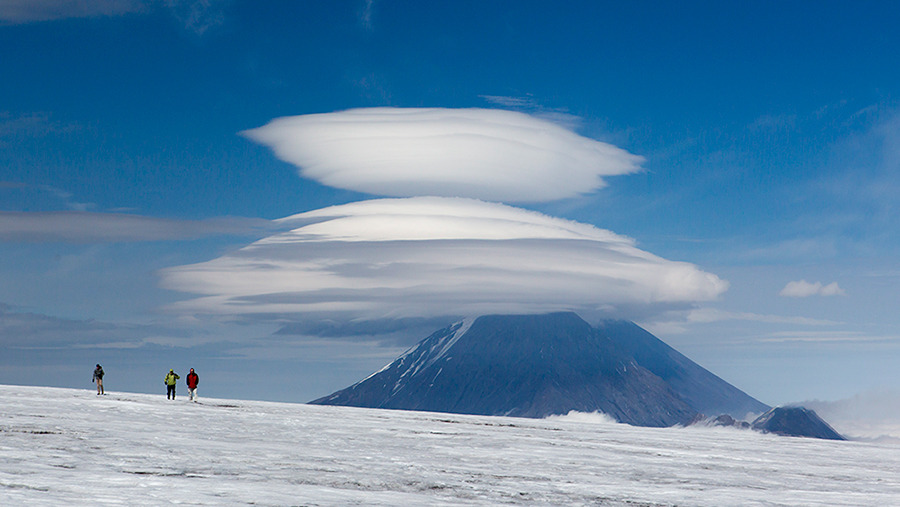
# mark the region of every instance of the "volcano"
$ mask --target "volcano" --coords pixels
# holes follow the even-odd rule
[[[633,323],[608,320],[595,328],[573,313],[552,313],[541,315],[493,315],[464,320],[433,333],[384,368],[352,386],[311,402],[315,404],[538,418],[571,412],[603,412],[621,422],[639,426],[663,427],[689,423],[700,417],[703,410],[721,408],[762,412],[769,408],[681,355]]]
[[[786,436],[796,436],[835,440],[847,440],[816,414],[813,410],[802,407],[795,406],[793,407],[776,407],[758,417],[751,425],[754,430]]]

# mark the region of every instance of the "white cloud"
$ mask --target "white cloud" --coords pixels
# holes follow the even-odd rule
[[[836,281],[832,283],[822,286],[819,292],[819,295],[828,296],[841,295],[845,295],[845,292],[839,286]]]
[[[591,192],[606,185],[602,177],[637,172],[643,159],[614,146],[580,136],[554,123],[517,112],[485,109],[425,109],[373,108],[331,113],[279,118],[262,127],[243,132],[248,138],[272,148],[280,159],[298,166],[301,175],[329,186],[378,195],[404,197],[426,195],[473,198],[509,202],[534,202],[561,199]]]
[[[844,291],[839,286],[836,281],[824,286],[821,282],[811,283],[803,280],[789,282],[780,292],[779,295],[786,297],[803,298],[813,296],[826,296],[845,295]]]
[[[500,204],[457,198],[424,197],[365,201],[318,210],[282,219],[282,225],[295,225],[296,229],[260,240],[236,252],[204,263],[166,269],[162,273],[163,287],[204,296],[175,305],[181,311],[224,314],[309,314],[340,320],[536,312],[572,310],[588,314],[617,305],[676,305],[715,298],[727,288],[728,283],[687,263],[669,261],[636,248],[632,240],[598,228]]]

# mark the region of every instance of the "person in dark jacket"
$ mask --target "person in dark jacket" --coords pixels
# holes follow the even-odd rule
[[[92,382],[96,383],[97,389],[97,395],[105,394],[103,386],[103,380],[104,372],[100,364],[97,364],[93,374],[93,378]]]
[[[199,377],[192,367],[189,373],[186,378],[186,382],[189,390],[189,400],[196,402],[197,400],[197,396],[196,391],[199,381]]]
[[[175,389],[177,380],[181,377],[171,369],[166,375],[164,379],[165,383],[167,387],[167,399],[175,400]]]

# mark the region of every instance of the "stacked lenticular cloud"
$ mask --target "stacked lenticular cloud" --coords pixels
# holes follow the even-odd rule
[[[508,111],[469,109],[404,109],[376,108],[277,119],[244,135],[273,149],[277,157],[298,166],[300,175],[330,186],[398,198],[363,201],[302,213],[277,221],[287,230],[212,261],[168,269],[163,274],[164,287],[201,295],[178,305],[184,311],[219,314],[288,314],[346,320],[541,312],[567,310],[589,313],[618,306],[682,304],[713,299],[725,290],[728,283],[687,263],[669,261],[636,248],[632,240],[603,229],[491,201],[536,202],[577,196],[604,187],[603,177],[638,171],[641,158],[611,145],[588,139],[547,121]]]
[[[300,167],[300,175],[329,186],[377,195],[398,197],[431,196],[464,197],[503,202],[533,202],[557,200],[591,192],[604,186],[603,177],[637,172],[643,159],[617,147],[580,136],[555,124],[517,112],[481,109],[423,109],[373,108],[331,113],[279,118],[262,127],[243,132],[251,139],[272,148],[278,158]]]

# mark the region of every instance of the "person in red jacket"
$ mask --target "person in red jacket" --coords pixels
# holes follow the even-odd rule
[[[192,367],[189,373],[186,378],[186,382],[189,390],[189,400],[197,402],[197,397],[196,391],[199,381],[199,377]]]

